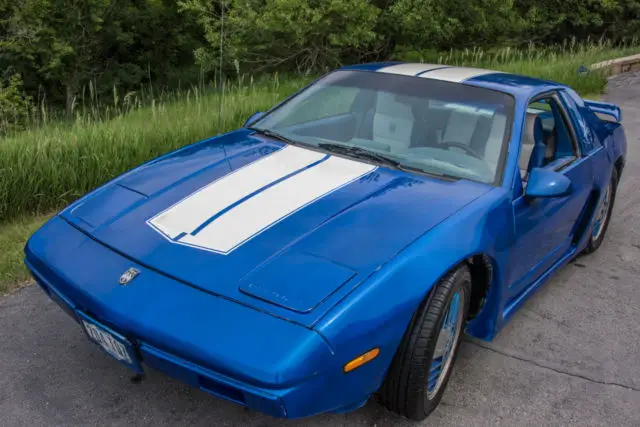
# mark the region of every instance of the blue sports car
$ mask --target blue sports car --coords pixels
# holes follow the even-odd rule
[[[80,324],[87,337],[120,362],[141,374],[144,367],[154,368],[212,394],[277,417],[293,418],[358,409],[375,393],[387,408],[411,419],[422,420],[439,404],[448,381],[463,332],[484,340],[492,339],[521,305],[557,270],[580,253],[596,251],[605,236],[627,150],[620,109],[610,104],[584,100],[568,87],[548,81],[481,69],[405,63],[378,63],[345,67],[320,78],[269,111],[252,116],[242,129],[196,143],[144,164],[97,189],[63,210],[32,236],[25,248],[27,265],[43,290]]]

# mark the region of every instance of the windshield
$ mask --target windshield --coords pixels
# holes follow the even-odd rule
[[[444,175],[494,184],[498,178],[502,155],[506,145],[512,119],[514,99],[506,93],[461,84],[431,79],[362,71],[336,71],[322,78],[253,124],[253,128],[275,132],[295,142],[318,146],[322,149],[338,144],[350,149],[341,151],[345,155],[369,152],[390,159],[399,166],[434,175]]]

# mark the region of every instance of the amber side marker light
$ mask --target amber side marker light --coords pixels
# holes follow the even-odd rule
[[[345,374],[369,362],[378,356],[380,352],[379,348],[375,348],[355,358],[346,364],[343,369]]]

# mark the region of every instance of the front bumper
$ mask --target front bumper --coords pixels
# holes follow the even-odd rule
[[[111,251],[72,227],[60,218],[55,218],[32,238],[26,248],[26,263],[40,287],[74,319],[79,311],[104,324],[132,342],[142,365],[158,370],[209,393],[276,417],[298,418],[325,412],[340,412],[358,407],[366,401],[371,393],[371,381],[361,381],[366,372],[343,375],[341,368],[342,359],[336,356],[320,335],[306,328],[176,282]],[[119,275],[131,266],[141,270],[140,276],[128,286],[119,285]]]

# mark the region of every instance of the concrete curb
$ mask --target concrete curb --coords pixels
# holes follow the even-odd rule
[[[590,65],[590,69],[594,70],[599,69],[606,69],[609,75],[611,76],[631,71],[640,70],[640,54],[629,56],[605,61]]]

